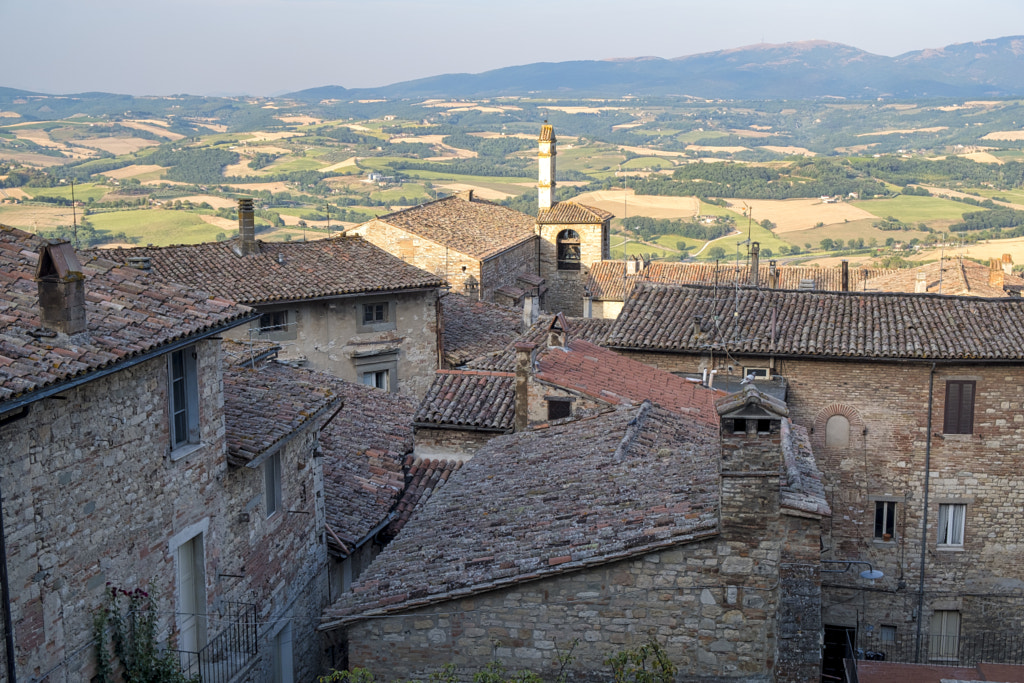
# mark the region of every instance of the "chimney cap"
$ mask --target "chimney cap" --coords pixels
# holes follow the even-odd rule
[[[521,352],[531,352],[537,347],[536,343],[532,342],[524,341],[514,343],[514,350]]]

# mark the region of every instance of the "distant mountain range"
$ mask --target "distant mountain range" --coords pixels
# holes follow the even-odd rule
[[[820,41],[795,42],[778,45],[762,44],[671,59],[648,57],[615,60],[538,63],[497,69],[478,74],[447,74],[368,89],[348,89],[338,86],[326,86],[290,93],[284,97],[307,101],[383,98],[393,99],[439,97],[472,98],[530,94],[561,97],[690,96],[701,98],[748,99],[870,98],[883,97],[909,98],[936,97],[976,98],[1024,96],[1024,36],[1014,36],[911,52],[894,57],[878,56],[843,44]]]

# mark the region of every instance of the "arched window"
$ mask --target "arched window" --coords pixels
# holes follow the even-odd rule
[[[850,440],[850,424],[848,418],[842,415],[834,415],[829,417],[826,423],[826,427],[825,444],[826,448],[848,448]]]
[[[557,257],[559,270],[580,270],[580,264],[581,260],[580,251],[580,238],[577,232],[571,229],[567,229],[560,232],[557,237]]]

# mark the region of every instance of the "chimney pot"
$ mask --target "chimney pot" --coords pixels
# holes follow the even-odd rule
[[[41,327],[72,335],[86,330],[86,320],[84,276],[81,271],[81,266],[70,242],[62,241],[44,245],[41,249],[36,274],[40,319]]]
[[[1002,263],[1002,269],[1005,275],[1012,275],[1013,265],[1013,260],[1011,254],[1003,254],[1001,259]]]
[[[1005,273],[1002,266],[1002,259],[991,258],[990,262],[989,285],[996,288],[1002,288],[1005,281]]]
[[[759,257],[760,247],[759,242],[753,242],[751,245],[750,254],[751,258],[750,267],[749,280],[750,284],[756,287],[759,285]]]
[[[776,260],[770,260],[769,265],[769,288],[774,289],[778,289],[778,269]]]
[[[846,292],[850,291],[849,278],[849,262],[845,259],[841,261],[841,291]]]
[[[927,283],[926,274],[923,272],[918,272],[916,276],[915,287],[915,293],[927,293]]]

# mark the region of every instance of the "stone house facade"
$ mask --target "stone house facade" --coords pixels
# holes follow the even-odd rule
[[[230,332],[230,338],[273,341],[282,347],[280,357],[344,379],[415,397],[422,396],[441,361],[442,346],[438,294],[443,279],[405,263],[358,237],[340,237],[311,242],[264,243],[255,239],[251,229],[251,200],[240,200],[240,239],[224,242],[169,247],[96,250],[88,254],[141,268],[155,278],[179,283],[254,307],[261,315],[246,327]]]
[[[406,526],[349,593],[325,613],[323,629],[347,632],[350,665],[367,667],[385,681],[424,676],[451,662],[464,680],[491,660],[552,676],[559,668],[558,654],[572,650],[572,680],[598,678],[608,654],[655,639],[663,645],[685,680],[814,680],[819,670],[818,550],[821,519],[829,514],[805,437],[776,413],[770,432],[733,434],[644,402],[592,416],[499,437],[469,460]],[[773,478],[749,470],[743,452],[756,461],[765,452],[775,453]],[[727,413],[764,400],[756,391],[722,407]],[[460,528],[458,538],[437,535],[438,523]],[[730,469],[758,480],[729,483]],[[720,457],[724,447],[734,455],[728,466]]]
[[[20,231],[0,227],[0,270],[10,285],[3,291],[5,362],[0,370],[0,484],[3,488],[0,545],[4,550],[3,583],[5,664],[0,680],[86,680],[96,671],[92,623],[109,587],[148,590],[158,615],[157,631],[187,670],[207,665],[218,638],[243,624],[245,655],[231,662],[240,681],[288,680],[284,672],[311,675],[323,660],[319,641],[309,630],[326,597],[316,579],[324,573],[323,504],[314,452],[317,433],[339,404],[329,388],[297,378],[289,367],[273,375],[223,366],[220,335],[256,316],[250,308],[178,285],[154,280],[149,274],[95,257],[83,267],[68,243],[50,244]],[[269,472],[260,459],[279,458],[280,469]],[[291,629],[307,638],[289,651]],[[268,515],[268,490],[279,506]],[[289,653],[302,663],[291,672]]]
[[[782,292],[751,289],[728,290],[724,296],[707,287],[639,285],[603,343],[631,357],[673,372],[771,375],[784,380],[791,420],[808,428],[834,514],[824,530],[822,558],[842,570],[846,560],[868,563],[885,576],[868,583],[855,572],[828,572],[823,582],[823,618],[827,649],[848,638],[855,648],[887,653],[890,661],[953,662],[978,647],[984,634],[1021,632],[1024,576],[1017,558],[1024,520],[1012,511],[1022,507],[1020,466],[1024,433],[1024,358],[1017,341],[1024,311],[1013,298],[969,299],[921,294]],[[989,662],[1007,656],[994,644],[985,654]]]

